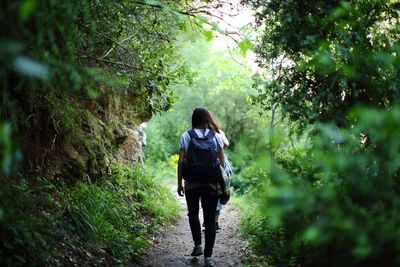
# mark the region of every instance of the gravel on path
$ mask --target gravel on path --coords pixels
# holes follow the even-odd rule
[[[150,247],[145,253],[141,261],[132,265],[135,267],[143,266],[144,267],[172,267],[195,266],[204,266],[204,262],[203,257],[191,257],[190,254],[193,247],[193,243],[187,216],[187,210],[185,197],[177,197],[182,207],[182,211],[178,220],[172,225],[166,227],[162,233],[154,238]],[[234,204],[229,203],[222,208],[220,219],[220,225],[222,229],[217,235],[214,248],[213,257],[217,266],[242,266],[245,259],[251,254],[248,242],[241,236],[239,227],[240,219],[237,209],[235,209]],[[200,210],[200,219],[202,222],[202,210]],[[204,245],[204,230],[203,232],[203,247]],[[176,192],[176,188],[172,189]]]

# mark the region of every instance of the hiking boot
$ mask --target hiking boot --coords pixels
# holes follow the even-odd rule
[[[199,256],[203,254],[203,250],[201,245],[196,245],[198,246],[195,246],[191,254],[191,256]]]
[[[218,234],[221,230],[221,228],[217,222],[216,224],[216,231]]]
[[[205,267],[211,267],[215,266],[215,264],[214,260],[210,257],[206,257],[204,261],[205,265]]]

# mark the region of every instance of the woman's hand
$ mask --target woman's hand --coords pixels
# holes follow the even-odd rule
[[[182,179],[182,164],[184,159],[186,155],[185,154],[185,150],[183,149],[181,149],[179,153],[179,155],[177,171],[178,185],[177,192],[179,196],[183,196],[184,194],[184,189]]]
[[[179,185],[178,186],[177,191],[178,195],[182,197],[183,195],[184,197],[184,188],[182,184],[181,184]]]

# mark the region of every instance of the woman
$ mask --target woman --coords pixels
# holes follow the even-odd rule
[[[177,191],[179,196],[183,196],[185,194],[188,210],[189,223],[194,243],[194,248],[191,254],[193,256],[198,256],[203,254],[203,250],[201,244],[201,227],[199,219],[199,203],[201,199],[205,228],[205,244],[204,255],[205,267],[214,266],[215,262],[211,259],[216,234],[215,213],[218,200],[218,196],[212,190],[208,184],[212,177],[204,177],[203,182],[189,182],[186,178],[184,186],[182,179],[187,177],[182,177],[183,163],[186,158],[191,138],[189,132],[184,132],[181,137],[178,165],[178,187]],[[219,127],[213,119],[207,109],[199,107],[193,111],[192,118],[192,127],[197,137],[202,138],[209,136],[211,130],[219,163],[224,167],[224,154],[223,150],[224,144],[221,136],[219,133]]]
[[[215,217],[216,229],[217,234],[221,229],[219,222],[220,215],[222,207],[222,206],[219,200],[218,200]],[[224,170],[228,177],[232,176],[232,169],[225,153],[224,158]],[[224,132],[220,129],[219,128],[219,132],[223,141],[223,147],[225,151],[229,146],[229,142]]]

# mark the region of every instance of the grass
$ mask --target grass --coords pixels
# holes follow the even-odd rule
[[[38,178],[33,181],[8,182],[0,190],[0,210],[4,211],[0,222],[0,231],[2,238],[0,242],[0,266],[19,266],[28,264],[32,266],[47,265],[69,265],[73,264],[102,266],[109,265],[123,265],[138,258],[142,250],[148,246],[149,237],[163,225],[176,218],[179,212],[179,206],[169,190],[165,182],[156,177],[153,172],[140,168],[130,168],[126,166],[119,165],[113,167],[112,175],[104,177],[95,182],[79,182],[72,186],[57,184]]]
[[[245,267],[269,267],[267,266],[275,267],[269,263],[272,262],[259,251],[262,250],[262,245],[259,241],[259,238],[261,227],[264,223],[262,215],[257,212],[257,207],[256,199],[250,194],[234,194],[230,200],[233,205],[235,209],[237,209],[241,215],[241,233],[249,242],[252,249],[252,252],[246,260],[244,264]]]

